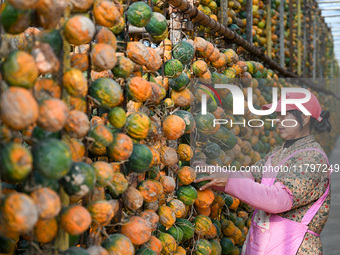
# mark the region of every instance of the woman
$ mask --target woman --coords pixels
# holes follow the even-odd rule
[[[198,179],[194,182],[211,180],[200,189],[212,188],[223,191],[254,207],[252,222],[243,247],[242,254],[247,255],[267,254],[280,255],[291,255],[295,254],[302,255],[322,254],[322,244],[320,238],[320,234],[328,218],[330,207],[329,174],[328,160],[326,155],[311,133],[313,129],[319,132],[330,131],[331,127],[328,121],[329,112],[322,112],[317,98],[311,93],[311,99],[303,105],[312,115],[305,115],[294,105],[287,105],[287,112],[286,116],[281,116],[281,103],[279,99],[277,108],[278,118],[278,129],[281,136],[285,141],[283,145],[275,148],[263,159],[257,162],[252,168],[253,172],[214,173],[207,177]],[[301,93],[289,93],[286,98],[301,98]],[[281,166],[286,168],[279,168],[275,171],[269,171],[270,167]],[[269,109],[271,105],[264,105],[263,109]],[[286,127],[293,126],[294,122],[298,124],[294,127]],[[263,171],[265,165],[267,170]],[[281,125],[282,120],[285,126]]]

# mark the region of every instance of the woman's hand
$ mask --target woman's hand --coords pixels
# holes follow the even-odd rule
[[[214,173],[209,176],[204,177],[197,179],[194,181],[195,183],[205,181],[210,181],[210,182],[201,187],[199,190],[203,190],[212,186],[214,186],[225,187],[227,183],[229,175],[228,173]]]

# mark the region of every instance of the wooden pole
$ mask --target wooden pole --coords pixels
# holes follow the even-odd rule
[[[313,20],[313,30],[314,34],[313,39],[313,43],[314,47],[313,52],[313,79],[316,79],[316,59],[317,47],[316,40],[317,36],[316,19],[316,15],[314,11]]]
[[[284,10],[285,0],[281,0],[280,6],[279,8],[280,14],[279,18],[280,24],[280,36],[279,40],[280,56],[280,66],[284,68],[285,66],[285,53],[284,36]]]
[[[298,62],[297,71],[298,75],[301,75],[301,60],[302,54],[301,49],[302,51],[301,38],[301,0],[297,0],[298,5],[297,6],[297,10],[298,20],[297,18],[298,26],[297,36],[298,44],[298,52],[297,50],[298,56]]]
[[[271,30],[271,0],[267,0],[266,13],[267,11],[266,27],[267,45],[267,55],[270,57],[268,58],[272,58],[272,47]]]
[[[170,5],[169,9],[170,15],[170,26],[171,30],[170,35],[170,39],[173,45],[180,41],[181,39],[181,25],[182,27],[181,18],[181,13],[176,10],[178,9],[172,8]]]
[[[246,40],[251,43],[253,43],[252,27],[253,23],[252,5],[252,0],[246,0]]]
[[[307,7],[305,10],[303,21],[303,77],[307,77],[307,32],[306,17],[309,11]],[[306,0],[304,0],[304,6],[306,6]]]
[[[63,252],[69,248],[69,234],[64,231],[61,227],[59,224],[59,226],[57,236],[55,240],[56,254],[59,254],[59,252]],[[65,38],[64,34],[63,37],[63,50],[62,69],[63,75],[71,66],[71,62],[70,57],[71,47],[70,45]],[[60,199],[61,201],[62,207],[66,207],[69,206],[69,197],[66,193],[62,187],[60,187],[59,194]],[[69,100],[70,97],[66,91],[62,89],[62,99],[65,103],[69,105]],[[65,11],[64,15],[65,21],[70,17],[71,12],[70,5]],[[62,23],[64,23],[63,20]]]
[[[224,27],[228,27],[228,0],[220,0],[221,16],[221,23]],[[227,48],[229,48],[233,45],[229,45],[229,44],[225,39],[225,43],[224,47]]]
[[[222,0],[220,1],[221,9],[221,24],[226,27],[228,26],[228,0]]]
[[[293,71],[293,64],[294,56],[293,39],[293,0],[289,0],[289,34],[289,43],[290,61],[290,70]]]

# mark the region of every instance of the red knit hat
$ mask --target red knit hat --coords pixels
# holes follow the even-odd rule
[[[302,104],[310,113],[312,117],[316,119],[320,122],[322,121],[322,117],[320,115],[322,111],[319,101],[313,93],[310,93],[311,97],[309,101],[307,102]],[[290,92],[286,94],[286,98],[289,99],[298,99],[305,98],[306,95],[304,93],[296,92]],[[296,110],[301,111],[295,104],[287,104],[286,107],[286,111],[292,110]],[[277,107],[275,111],[277,112],[281,112],[281,99],[279,99],[277,103]],[[270,109],[272,105],[273,104],[269,104],[262,106],[262,110]]]

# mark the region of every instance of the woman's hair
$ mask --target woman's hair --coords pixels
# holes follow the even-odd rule
[[[325,132],[330,132],[331,130],[331,125],[329,121],[330,113],[329,111],[322,111],[320,115],[322,117],[322,121],[321,122],[317,122],[319,121],[313,117],[310,118],[310,130],[312,131],[313,129],[318,132],[320,133]],[[302,119],[303,114],[301,111],[295,110],[288,111],[293,115],[300,126],[300,130],[302,130],[303,126],[303,117]]]

